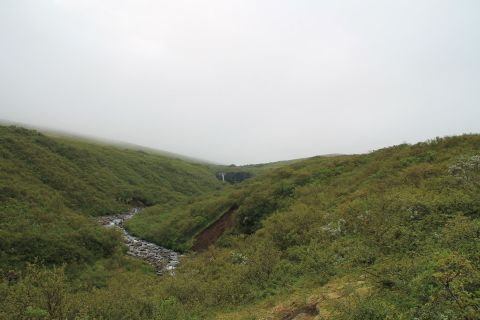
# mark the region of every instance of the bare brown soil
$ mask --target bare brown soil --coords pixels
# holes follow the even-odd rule
[[[274,319],[283,320],[308,319],[312,319],[314,316],[318,315],[318,313],[315,302],[311,304],[300,307],[282,310],[281,310]]]
[[[234,217],[234,212],[238,209],[238,205],[234,205],[226,212],[216,221],[209,226],[196,236],[192,248],[195,251],[202,251],[208,249],[208,247],[217,241],[222,235],[225,231],[233,226],[235,222]]]

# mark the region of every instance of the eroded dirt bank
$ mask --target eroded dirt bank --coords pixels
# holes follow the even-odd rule
[[[195,251],[202,251],[207,249],[210,245],[214,243],[222,236],[225,231],[233,226],[235,222],[234,219],[234,212],[238,209],[238,205],[234,205],[216,221],[200,233],[194,240],[192,248]]]

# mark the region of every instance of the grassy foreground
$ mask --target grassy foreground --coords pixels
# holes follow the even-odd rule
[[[291,319],[298,317],[310,319],[480,319],[480,134],[436,139],[415,145],[401,145],[383,149],[364,155],[312,158],[274,168],[240,184],[195,196],[189,203],[154,206],[132,221],[129,228],[162,243],[188,251],[195,235],[213,222],[232,204],[236,205],[234,225],[218,242],[205,252],[187,254],[173,276],[155,277],[144,264],[125,258],[114,250],[110,257],[97,259],[81,272],[71,273],[57,261],[52,262],[56,267],[30,266],[16,279],[9,282],[6,277],[0,288],[0,318],[13,319]],[[102,247],[110,239],[115,244],[115,235],[101,230],[97,244]],[[24,261],[23,257],[14,252],[8,256]],[[24,225],[30,225],[31,219],[27,215]],[[20,198],[17,205],[29,202]],[[32,205],[24,210],[30,215]]]

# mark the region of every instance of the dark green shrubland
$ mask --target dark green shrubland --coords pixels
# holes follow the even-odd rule
[[[63,263],[79,265],[92,263],[101,258],[109,257],[123,250],[122,239],[118,233],[100,227],[89,217],[124,212],[134,202],[149,205],[157,203],[170,204],[180,203],[191,197],[222,186],[207,166],[134,150],[57,137],[50,137],[38,132],[17,127],[0,127],[0,270],[22,268],[28,262],[40,262],[47,265],[58,265]]]
[[[129,223],[129,228],[140,235],[162,244],[188,251],[195,236],[235,204],[235,224],[217,243],[203,253],[188,253],[173,276],[154,277],[148,266],[124,257],[116,246],[115,234],[105,232],[83,235],[85,242],[96,248],[93,252],[107,252],[112,256],[103,259],[85,254],[84,261],[94,261],[81,271],[71,268],[77,261],[66,260],[67,265],[62,269],[63,260],[51,262],[58,268],[36,266],[37,270],[27,269],[9,284],[6,279],[0,286],[0,306],[6,319],[55,318],[60,311],[69,318],[86,319],[206,319],[230,313],[241,313],[250,319],[259,317],[263,309],[273,307],[272,301],[280,301],[300,292],[315,296],[320,288],[343,281],[362,283],[364,294],[356,293],[334,301],[330,314],[331,319],[478,319],[480,312],[480,204],[478,156],[480,152],[480,135],[465,135],[438,139],[414,145],[400,145],[361,155],[311,158],[266,170],[240,184],[197,196],[178,205],[165,203],[147,209]],[[61,296],[62,308],[49,308],[48,298]],[[64,201],[52,201],[47,207],[70,208]],[[19,230],[33,218],[26,212],[25,221],[17,226]],[[48,279],[42,282],[32,280],[39,273]],[[21,207],[23,200],[13,204]],[[15,189],[7,194],[22,192]],[[10,260],[16,255],[7,254]]]
[[[172,285],[170,293],[185,305],[196,304],[215,310],[220,306],[239,306],[261,300],[268,296],[284,294],[287,288],[318,287],[334,278],[349,277],[365,278],[370,287],[369,302],[360,297],[337,309],[336,317],[343,319],[397,319],[476,319],[480,312],[479,245],[480,201],[478,156],[480,151],[480,138],[476,134],[435,140],[411,146],[402,145],[384,149],[365,155],[309,159],[265,173],[232,189],[225,189],[221,196],[215,195],[204,196],[203,200],[212,203],[217,196],[220,204],[225,198],[237,201],[236,226],[209,251],[184,262],[175,278],[165,280]],[[215,217],[222,209],[213,205],[204,208],[206,217]],[[184,219],[193,221],[190,209],[177,208]]]

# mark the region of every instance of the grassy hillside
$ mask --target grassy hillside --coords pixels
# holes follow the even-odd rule
[[[37,259],[50,263],[93,261],[98,258],[111,255],[120,244],[117,236],[97,227],[86,217],[121,212],[126,209],[131,201],[140,201],[148,205],[157,203],[170,204],[178,203],[190,197],[222,186],[210,170],[204,165],[191,163],[141,151],[123,149],[69,139],[48,137],[36,131],[13,127],[0,126],[0,268],[23,263]]]
[[[292,319],[287,316],[315,306],[322,309],[321,316],[337,319],[477,319],[480,312],[480,135],[468,135],[434,140],[414,145],[401,145],[376,151],[365,155],[312,158],[276,169],[216,194],[204,195],[199,201],[161,213],[154,206],[129,224],[133,230],[149,230],[148,225],[156,226],[150,232],[156,239],[181,248],[189,247],[194,236],[234,204],[238,205],[234,227],[207,252],[191,256],[183,262],[175,279],[165,279],[166,294],[189,308],[198,307],[212,317],[231,319],[256,319],[261,315],[275,319]],[[171,220],[170,215],[182,218]],[[226,315],[223,310],[232,308]]]
[[[363,155],[311,158],[268,170],[242,183],[193,197],[189,202],[176,205],[153,206],[130,222],[129,226],[133,231],[174,247],[188,250],[196,236],[231,208],[235,208],[231,228],[205,252],[187,254],[173,276],[154,277],[151,273],[137,272],[139,266],[124,267],[100,281],[87,277],[92,286],[82,287],[75,284],[79,279],[66,278],[62,269],[31,268],[13,285],[0,284],[0,318],[19,319],[44,318],[95,319],[293,319],[297,316],[310,319],[479,319],[480,302],[480,134],[437,139],[414,145],[399,145]],[[105,274],[103,266],[92,267],[96,274]],[[52,296],[58,298],[52,308]]]
[[[354,187],[356,192],[369,193],[372,186],[380,184],[386,188],[397,188],[399,183],[405,183],[406,180],[390,184],[388,181],[407,171],[411,171],[409,179],[416,179],[419,184],[423,177],[421,172],[413,172],[432,166],[444,165],[456,155],[452,152],[461,152],[445,146],[453,145],[462,150],[463,145],[456,146],[461,141],[475,149],[477,136],[466,136],[434,140],[427,143],[421,143],[414,146],[402,145],[377,151],[368,155],[338,156],[321,156],[299,161],[286,162],[283,166],[277,164],[265,165],[266,169],[256,172],[258,176],[239,185],[201,196],[173,209],[157,206],[149,208],[129,222],[128,226],[134,232],[159,243],[178,249],[190,249],[193,237],[217,219],[233,205],[238,205],[236,227],[232,232],[250,234],[259,228],[264,217],[279,210],[286,210],[293,204],[311,202],[311,199],[300,198],[298,193],[301,188],[322,187],[322,196],[325,197],[325,190],[330,190],[329,199],[334,199],[332,193],[344,194],[343,188],[348,188],[349,193]],[[349,202],[351,198],[337,197],[334,204],[340,201]],[[319,201],[318,205],[327,210],[326,203]],[[407,184],[404,188],[412,187]],[[259,168],[265,167],[258,164]]]

